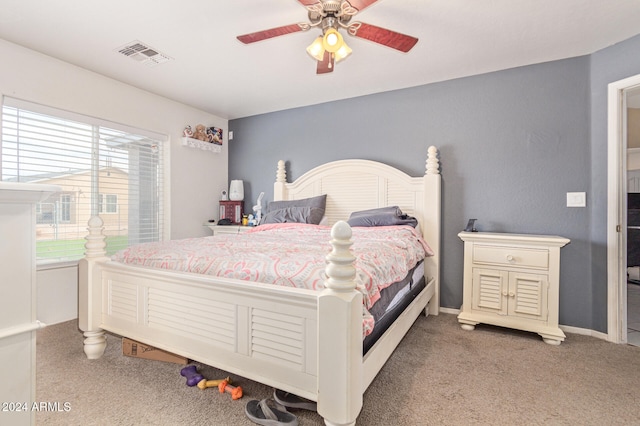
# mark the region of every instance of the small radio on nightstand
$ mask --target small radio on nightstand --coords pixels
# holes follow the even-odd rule
[[[222,201],[223,200],[219,201],[219,205],[220,203],[219,212],[219,219],[230,219],[233,225],[237,225],[241,224],[242,220],[243,213],[243,201]]]

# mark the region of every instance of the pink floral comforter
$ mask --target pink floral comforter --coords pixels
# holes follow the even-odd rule
[[[242,234],[186,239],[137,245],[117,252],[111,259],[122,263],[195,273],[316,290],[324,289],[326,255],[331,251],[330,238],[331,227],[302,224],[287,223],[263,225]],[[382,227],[353,227],[352,248],[356,260],[355,265],[357,272],[356,280],[357,288],[362,292],[365,311],[364,334],[368,335],[374,327],[373,318],[366,312],[380,297],[380,291],[391,284],[404,278],[418,262],[433,253],[419,233],[411,226],[386,226]]]

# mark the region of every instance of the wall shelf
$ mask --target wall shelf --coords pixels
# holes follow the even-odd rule
[[[217,153],[221,153],[222,146],[214,143],[203,141],[188,137],[182,137],[182,145],[194,148],[212,152]]]

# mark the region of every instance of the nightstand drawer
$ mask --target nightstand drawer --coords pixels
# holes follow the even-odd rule
[[[548,250],[529,249],[508,247],[475,245],[473,252],[473,263],[507,265],[523,267],[544,268],[548,268],[549,262],[549,254]]]

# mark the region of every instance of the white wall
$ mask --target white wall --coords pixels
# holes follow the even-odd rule
[[[167,234],[171,239],[210,235],[210,231],[201,225],[208,219],[216,217],[218,193],[227,188],[228,162],[228,149],[226,137],[228,128],[227,120],[183,104],[150,93],[0,39],[0,94],[169,135],[168,163],[169,171],[167,210]],[[38,271],[38,320],[51,324],[77,317],[77,267]],[[199,123],[223,128],[226,141],[220,154],[183,147],[180,140],[184,126],[188,124],[194,126]]]

